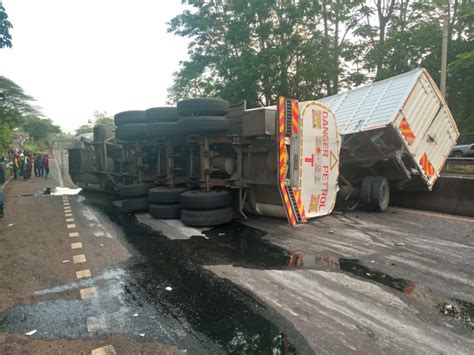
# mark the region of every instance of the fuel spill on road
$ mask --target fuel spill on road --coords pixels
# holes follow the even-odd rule
[[[192,237],[187,240],[171,240],[135,222],[134,216],[118,216],[107,207],[101,206],[100,210],[123,227],[125,241],[134,256],[122,264],[108,268],[94,277],[36,292],[39,301],[35,304],[14,307],[0,313],[0,331],[24,334],[32,329],[38,330],[34,337],[49,339],[64,338],[87,338],[93,334],[100,336],[123,334],[175,345],[189,353],[247,353],[304,354],[313,352],[306,341],[287,320],[243,289],[205,269],[203,265],[232,264],[253,268],[279,268],[285,263],[286,253],[281,249],[260,241],[265,233],[238,223],[234,223],[205,232],[206,237]],[[95,287],[96,297],[87,301],[81,301],[62,296],[64,292],[85,287]],[[102,319],[106,327],[87,328],[91,317]],[[43,301],[41,297],[52,294],[57,297]]]

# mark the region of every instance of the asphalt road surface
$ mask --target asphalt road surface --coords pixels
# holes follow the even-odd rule
[[[370,353],[424,353],[469,354],[474,348],[474,219],[401,209],[392,209],[386,214],[368,214],[363,212],[339,213],[296,227],[289,227],[283,220],[253,217],[209,230],[186,229],[179,221],[152,220],[148,215],[120,216],[110,208],[111,196],[81,192],[74,188],[67,174],[67,156],[56,151],[57,160],[51,159],[51,179],[32,178],[28,181],[11,181],[6,188],[6,216],[0,222],[0,353],[159,353],[172,354],[185,352],[191,354],[223,353],[244,354]]]

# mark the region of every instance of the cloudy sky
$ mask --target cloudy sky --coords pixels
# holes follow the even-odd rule
[[[50,118],[65,131],[70,132],[88,121],[95,110],[104,111],[110,114],[131,109],[144,109],[165,104],[168,88],[172,82],[172,73],[178,69],[179,61],[187,58],[187,40],[167,33],[167,22],[184,9],[179,0],[2,0],[13,26],[13,49],[0,49],[0,74],[11,79],[24,88],[27,93],[34,97],[46,116]]]

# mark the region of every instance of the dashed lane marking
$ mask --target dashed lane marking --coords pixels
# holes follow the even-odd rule
[[[78,279],[91,277],[91,273],[89,269],[84,269],[86,270],[81,270],[76,272],[76,275]]]
[[[70,208],[66,209],[64,209],[64,212],[67,213],[71,213],[72,212]]]
[[[71,217],[74,215],[71,213],[67,213],[66,212],[65,217]]]
[[[92,350],[91,355],[116,355],[116,352],[113,346],[112,345],[108,345],[106,346]]]
[[[82,248],[82,244],[81,242],[77,242],[75,243],[71,243],[71,249],[77,249]]]
[[[79,254],[81,255],[77,255],[73,256],[73,262],[76,263],[83,263],[87,261],[85,255],[83,254]]]
[[[70,206],[70,203],[68,202],[63,202],[63,205],[66,206]]]
[[[85,289],[80,289],[80,295],[83,300],[92,298],[96,296],[95,288],[83,288]]]
[[[77,232],[71,232],[70,234],[69,232],[69,237],[79,237],[79,233]]]
[[[74,224],[67,224],[67,228],[70,229],[76,228],[76,225]]]
[[[100,330],[106,329],[106,322],[104,317],[103,316],[93,317],[93,316],[87,318],[87,328],[88,332],[93,333],[94,333]]]
[[[68,218],[67,217],[66,222],[74,222],[74,219],[72,218]]]

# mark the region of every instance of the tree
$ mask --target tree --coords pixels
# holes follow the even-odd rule
[[[12,25],[8,19],[8,16],[2,3],[0,1],[0,48],[4,48],[7,47],[11,48],[12,46],[12,41],[11,43],[12,38],[10,34],[10,30],[12,27]]]
[[[113,117],[109,116],[106,111],[99,111],[95,110],[93,114],[93,118],[88,121],[88,122],[91,126],[102,125],[109,126],[113,128],[115,128],[115,123]]]
[[[37,117],[33,116],[29,116],[23,125],[23,129],[28,133],[32,139],[36,142],[44,141],[52,135],[61,133],[61,129],[57,126],[53,124],[53,122],[49,119],[44,119]]]
[[[91,125],[87,124],[86,125],[82,125],[77,129],[75,131],[75,135],[76,137],[82,135],[82,134],[91,133],[93,132],[93,129]]]

